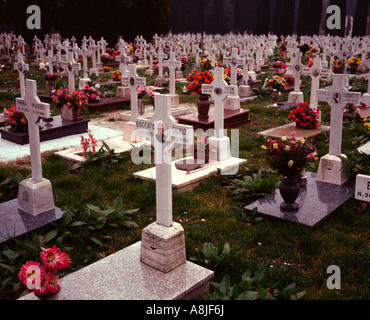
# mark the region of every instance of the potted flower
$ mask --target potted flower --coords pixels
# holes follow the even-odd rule
[[[344,69],[345,67],[346,61],[341,58],[337,56],[335,56],[332,60],[331,62],[332,70],[335,74],[342,74],[344,73]]]
[[[306,166],[307,162],[318,160],[316,149],[316,147],[312,145],[306,144],[305,138],[297,141],[295,132],[292,132],[289,142],[285,137],[275,140],[271,139],[267,139],[268,146],[263,145],[261,148],[267,152],[267,163],[282,176],[280,188],[280,193],[284,201],[280,207],[282,210],[289,211],[297,211],[299,207],[295,202],[299,195],[300,189],[299,180]]]
[[[188,84],[188,90],[200,96],[197,103],[198,112],[198,116],[199,120],[208,120],[208,114],[210,106],[209,97],[208,95],[202,94],[202,84],[211,84],[214,79],[214,77],[209,71],[195,72],[192,69],[192,73],[189,74],[187,78]]]
[[[53,102],[55,102],[57,107],[62,108],[64,104],[68,101],[67,100],[69,93],[69,89],[67,88],[60,88],[58,89],[53,91],[52,94]]]
[[[282,62],[281,61],[277,61],[271,64],[271,68],[273,68],[275,72],[275,74],[279,75],[283,75],[285,73],[288,66]]]
[[[349,65],[351,73],[355,73],[360,65],[361,65],[361,59],[358,57],[354,57],[350,59],[347,62],[348,66]]]
[[[53,295],[59,292],[61,285],[61,281],[59,277],[59,271],[68,268],[71,263],[70,257],[64,252],[55,246],[51,248],[40,248],[43,250],[39,253],[41,263],[36,261],[27,261],[21,268],[18,274],[19,281],[26,287],[28,292],[33,292],[37,297],[44,298]]]
[[[308,103],[306,102],[302,102],[304,103],[298,103],[298,106],[290,111],[290,114],[288,118],[295,121],[296,125],[297,128],[308,129],[314,129],[317,127],[319,114],[320,113],[320,109],[315,110],[310,108]]]
[[[285,88],[287,84],[286,79],[285,79],[279,75],[274,75],[271,77],[267,77],[264,84],[263,88],[269,88],[269,87],[273,90],[272,97],[273,95],[274,104],[277,106],[280,100],[281,92],[281,91],[285,90]]]
[[[145,86],[140,86],[137,88],[138,100],[138,104],[139,114],[141,115],[145,112],[145,108],[144,99],[146,96],[148,97],[154,102],[154,96],[155,92],[151,90],[150,89],[149,87]],[[154,105],[154,103],[152,104]]]
[[[208,58],[203,58],[205,59],[200,60],[200,63],[201,71],[208,71],[212,69],[212,60]]]
[[[64,102],[62,112],[62,119],[69,120],[77,120],[81,119],[84,112],[85,112],[88,101],[88,99],[85,95],[83,91],[79,90],[74,90],[76,91],[66,93],[63,98]]]
[[[10,125],[10,131],[13,132],[21,132],[23,133],[28,131],[28,123],[24,113],[16,110],[16,106],[15,104],[13,108],[4,109],[4,114],[7,118],[6,125]]]
[[[113,81],[121,81],[121,72],[118,70],[112,73],[112,77]]]
[[[88,103],[96,103],[100,101],[101,99],[101,92],[97,90],[96,89],[96,88],[92,86],[87,85],[84,87],[83,94],[87,100]],[[97,86],[99,86],[98,84]]]

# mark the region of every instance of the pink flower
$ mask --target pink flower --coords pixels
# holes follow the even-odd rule
[[[71,262],[71,260],[67,254],[55,246],[51,247],[53,248],[46,249],[42,248],[42,252],[40,254],[40,259],[42,263],[42,265],[46,270],[50,270],[50,271],[63,269],[68,268]]]
[[[25,286],[26,286],[30,283],[34,285],[36,284],[36,278],[37,276],[41,277],[39,278],[40,283],[45,276],[45,271],[40,265],[40,263],[33,261],[27,261],[26,264],[22,265],[20,272],[18,273],[18,277],[21,283]]]

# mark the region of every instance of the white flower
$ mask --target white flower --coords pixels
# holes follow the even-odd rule
[[[95,86],[95,89],[99,89],[100,87],[99,83],[98,85],[97,83]]]

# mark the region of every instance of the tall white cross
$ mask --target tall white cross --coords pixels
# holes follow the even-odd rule
[[[287,66],[289,66],[293,69],[292,70],[291,72],[294,77],[295,80],[294,81],[295,86],[294,87],[294,92],[299,92],[300,90],[300,76],[302,72],[303,68],[303,64],[301,62],[302,53],[298,52],[293,52],[293,56],[291,58],[290,64]]]
[[[224,63],[229,65],[230,69],[231,69],[230,80],[230,84],[233,85],[237,85],[237,67],[244,64],[244,59],[240,58],[238,55],[238,48],[232,48],[232,53],[229,57],[225,58],[224,59]]]
[[[87,47],[86,44],[87,43],[83,43],[80,50],[79,51],[79,55],[81,55],[82,56],[83,64],[82,68],[83,72],[83,77],[86,78],[88,77],[88,63],[87,59],[90,54],[90,52]]]
[[[25,81],[24,74],[26,73],[24,72],[29,70],[29,64],[26,64],[23,60],[23,56],[21,52],[18,52],[17,58],[17,62],[14,65],[14,69],[16,69],[18,71],[20,80],[20,85],[21,95],[22,99],[25,95]]]
[[[303,76],[304,75],[309,75],[311,78],[311,87],[310,104],[310,108],[316,110],[317,108],[317,104],[316,93],[319,88],[320,84],[320,78],[323,77],[327,77],[331,74],[330,69],[328,69],[322,68],[321,63],[321,58],[318,56],[316,56],[313,61],[313,64],[310,69],[309,67],[304,67],[302,71]]]
[[[168,67],[170,72],[170,94],[176,94],[175,83],[176,83],[175,76],[175,72],[176,68],[180,68],[182,63],[181,62],[181,61],[176,60],[174,51],[171,51],[170,54],[170,59],[164,61],[163,64],[163,65]]]
[[[126,74],[127,68],[127,64],[131,63],[132,59],[131,57],[127,56],[123,47],[121,47],[120,50],[120,55],[119,55],[115,57],[115,61],[119,62],[120,66],[119,68],[121,73],[121,75],[123,78]]]
[[[160,47],[158,52],[159,53],[155,55],[156,59],[157,57],[159,62],[158,65],[158,76],[159,78],[163,78],[163,59],[166,59],[167,57],[167,55],[163,53],[163,51],[162,47]]]
[[[48,54],[46,58],[46,62],[48,63],[49,69],[49,73],[52,75],[54,72],[53,68],[53,64],[56,60],[57,59],[53,56],[52,52],[52,48],[48,50]]]
[[[135,64],[131,64],[130,66],[129,64],[129,72],[125,75],[127,76],[121,77],[121,81],[122,85],[127,86],[128,86],[130,90],[131,100],[131,121],[134,122],[138,116],[138,95],[137,90],[139,86],[145,86],[146,84],[146,78],[144,77],[138,77],[137,73],[136,72],[136,66]]]
[[[151,143],[154,147],[156,168],[156,222],[162,226],[169,227],[173,224],[172,215],[172,189],[171,152],[177,143],[185,145],[189,145],[193,144],[193,140],[194,130],[192,126],[178,124],[171,114],[171,95],[165,95],[155,94],[155,114],[149,120],[141,118],[136,119],[136,134],[150,139]]]
[[[32,179],[34,182],[38,182],[42,181],[42,169],[40,147],[40,143],[39,124],[40,118],[50,118],[50,105],[45,103],[41,103],[37,95],[37,84],[35,80],[26,79],[26,94],[24,98],[16,98],[16,107],[17,111],[23,112],[28,122],[28,127],[29,139],[31,162],[32,175]]]
[[[360,104],[361,100],[361,92],[349,92],[345,87],[345,74],[333,74],[333,82],[332,86],[327,89],[317,89],[317,101],[324,101],[328,103],[331,108],[330,131],[330,138],[329,155],[340,156],[341,154],[342,134],[343,120],[343,108],[348,104]]]
[[[75,72],[81,70],[81,67],[80,63],[75,63],[73,57],[73,53],[71,52],[67,52],[67,59],[66,61],[62,61],[61,65],[64,70],[68,73],[68,83],[69,91],[71,92],[75,91]]]

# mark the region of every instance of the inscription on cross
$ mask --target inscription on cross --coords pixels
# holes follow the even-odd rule
[[[137,73],[136,72],[136,66],[135,64],[131,64],[130,66],[129,64],[129,70],[128,74],[124,77],[121,78],[122,85],[127,86],[128,86],[130,90],[131,100],[131,121],[135,122],[135,121],[138,116],[138,95],[137,90],[139,86],[145,86],[146,84],[146,78],[144,77],[138,77]]]

